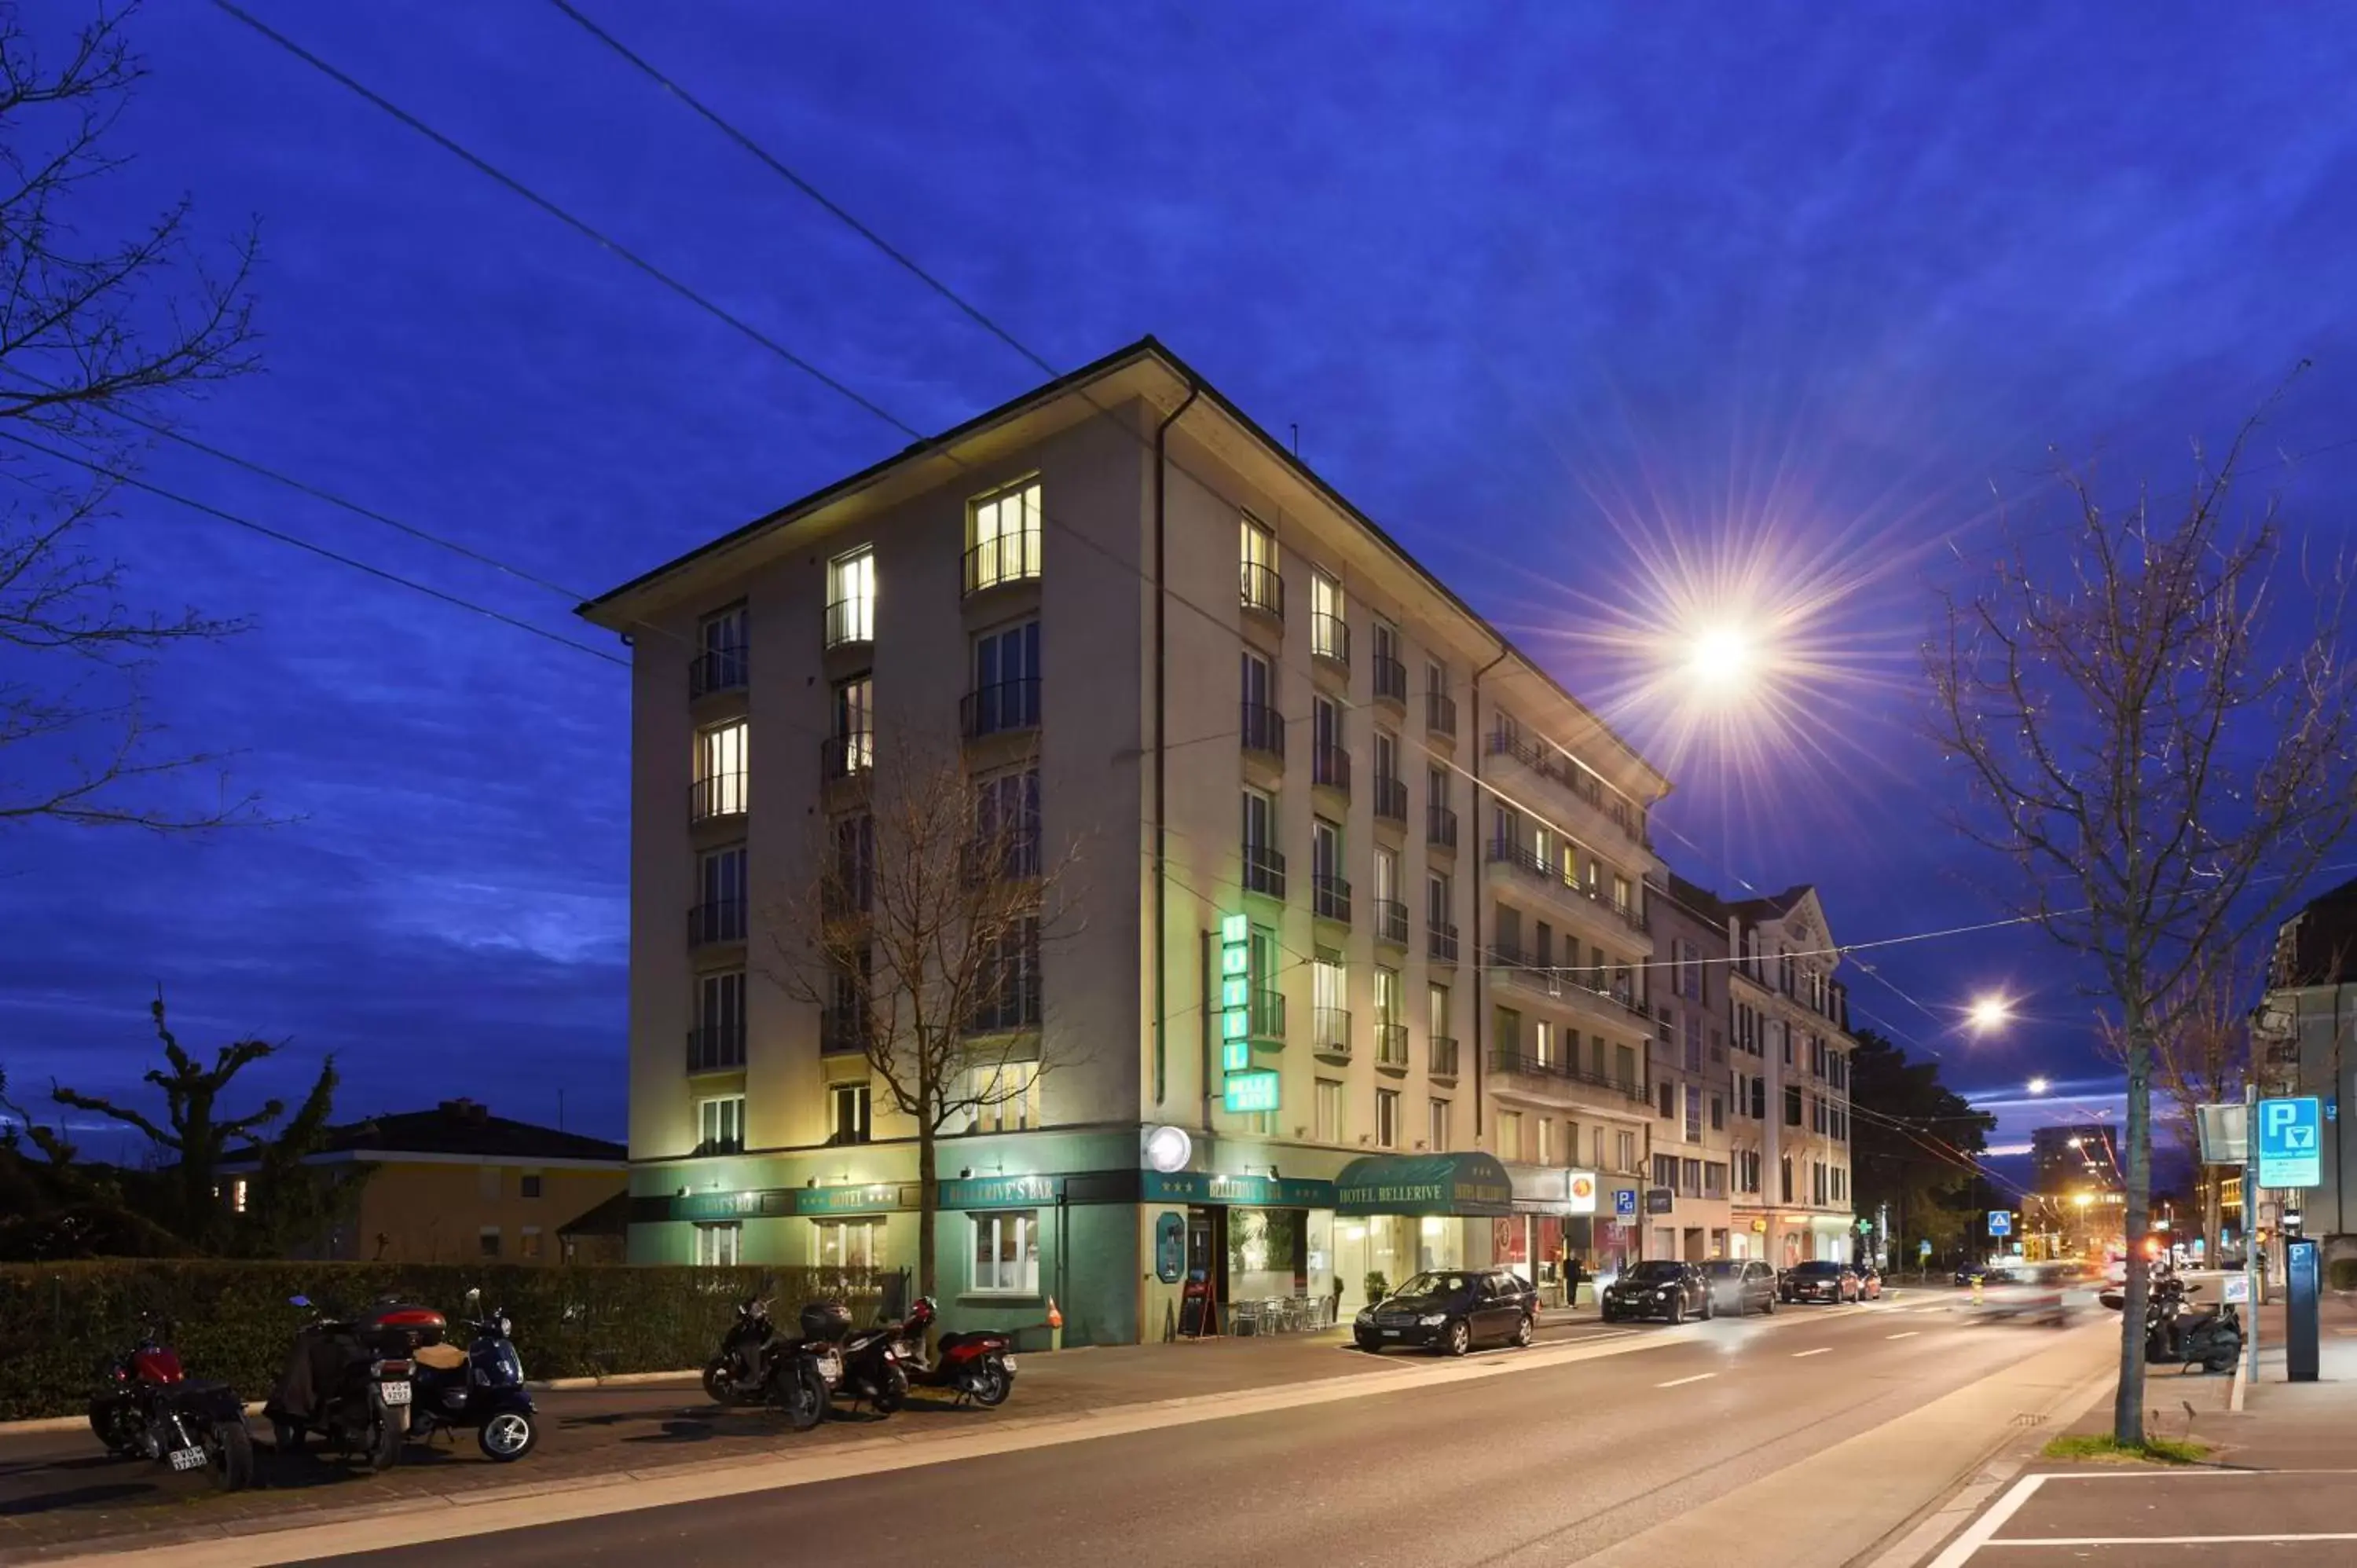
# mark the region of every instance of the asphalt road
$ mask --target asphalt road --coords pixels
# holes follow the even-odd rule
[[[1435,1563],[1560,1568],[1962,1386],[1998,1372],[2055,1341],[2044,1328],[1970,1322],[1944,1292],[1874,1305],[1786,1309],[1773,1318],[1692,1325],[1642,1352],[1092,1441],[1061,1444],[322,1561],[392,1568],[663,1562],[677,1568],[776,1563],[782,1552],[843,1568],[938,1561],[1065,1568],[1202,1563],[1431,1568]]]

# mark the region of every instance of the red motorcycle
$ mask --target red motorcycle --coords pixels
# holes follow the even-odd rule
[[[931,1297],[920,1297],[896,1333],[896,1355],[909,1382],[922,1386],[957,1390],[959,1405],[970,1400],[987,1408],[1002,1404],[1010,1394],[1017,1366],[1010,1336],[990,1331],[945,1334],[939,1339],[937,1362],[927,1359],[926,1334],[937,1318],[937,1305]]]
[[[215,1487],[233,1491],[252,1485],[255,1462],[241,1399],[226,1383],[187,1380],[178,1355],[162,1341],[162,1326],[154,1318],[142,1321],[139,1339],[130,1349],[102,1365],[99,1388],[90,1402],[88,1416],[92,1434],[114,1455],[167,1463],[176,1472],[209,1469]]]

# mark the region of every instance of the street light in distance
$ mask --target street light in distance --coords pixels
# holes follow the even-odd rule
[[[2043,1076],[2035,1076],[2028,1080],[2027,1091],[2033,1096],[2047,1094],[2051,1087],[2050,1079]]]
[[[2009,1021],[2011,1015],[2009,1004],[2002,994],[1989,994],[1976,999],[1969,1009],[1968,1021],[1975,1033],[1987,1033],[2001,1027]]]

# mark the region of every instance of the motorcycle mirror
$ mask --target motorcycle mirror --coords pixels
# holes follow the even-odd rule
[[[297,1294],[287,1298],[289,1305],[302,1308],[308,1308],[312,1304],[306,1294]]]
[[[479,1307],[481,1300],[481,1293],[479,1287],[469,1287],[465,1294],[465,1305],[470,1312]]]

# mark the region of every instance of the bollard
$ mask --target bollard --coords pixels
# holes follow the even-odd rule
[[[1059,1351],[1062,1348],[1063,1317],[1051,1295],[1047,1303],[1047,1323],[1049,1332],[1049,1348],[1051,1351]]]
[[[1971,1301],[1974,1305],[1983,1305],[1983,1276],[1975,1273],[1970,1280]]]

